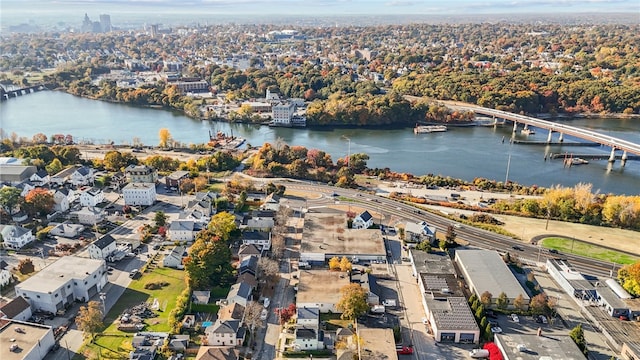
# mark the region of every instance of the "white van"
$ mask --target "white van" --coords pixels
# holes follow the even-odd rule
[[[490,354],[488,350],[484,349],[474,349],[469,352],[469,356],[473,358],[485,358],[489,357]]]

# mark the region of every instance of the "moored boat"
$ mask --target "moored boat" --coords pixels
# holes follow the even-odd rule
[[[420,126],[416,126],[414,129],[414,133],[417,134],[425,133],[440,132],[446,132],[447,130],[447,126],[443,125],[422,125]]]
[[[526,128],[521,130],[521,133],[525,135],[531,135],[535,134],[535,130],[530,128]]]

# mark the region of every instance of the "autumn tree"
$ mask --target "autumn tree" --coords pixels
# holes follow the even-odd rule
[[[224,211],[215,214],[210,221],[207,227],[213,234],[221,239],[225,242],[228,242],[230,239],[232,234],[237,228],[234,215]]]
[[[295,304],[291,303],[288,307],[278,308],[277,307],[274,311],[277,316],[278,316],[280,324],[286,324],[296,313],[297,309]]]
[[[243,320],[245,324],[250,330],[250,335],[249,344],[252,344],[255,337],[256,330],[261,328],[265,325],[262,319],[261,320],[261,315],[264,308],[262,305],[255,301],[250,301],[246,306],[243,315]]]
[[[166,128],[161,128],[159,131],[159,147],[164,148],[168,147],[169,144],[172,138],[170,133],[168,129]]]
[[[6,213],[10,215],[13,214],[15,207],[20,203],[21,199],[21,191],[17,188],[9,186],[5,186],[0,189],[0,205]]]
[[[491,306],[492,302],[492,294],[488,291],[486,291],[482,293],[480,297],[480,302],[487,308]]]
[[[342,257],[339,264],[339,267],[341,271],[346,272],[351,271],[352,267],[352,263],[345,257]]]
[[[53,175],[63,170],[64,166],[58,158],[54,158],[49,164],[45,166],[45,170],[50,174]]]
[[[532,313],[539,314],[547,313],[548,311],[547,301],[547,297],[545,293],[540,293],[535,296],[531,299],[529,307],[532,312]]]
[[[520,294],[515,298],[513,303],[515,308],[519,310],[523,310],[525,304],[524,303],[524,296],[521,294]]]
[[[358,284],[354,283],[347,284],[340,289],[341,297],[337,304],[337,309],[342,312],[341,317],[343,319],[353,320],[367,312],[369,308],[367,301],[368,296],[367,291]]]
[[[30,258],[21,259],[17,266],[17,270],[22,274],[29,274],[34,272],[35,268],[33,262]]]
[[[25,197],[25,203],[29,212],[33,215],[39,214],[37,215],[43,216],[49,213],[53,208],[55,204],[54,198],[52,194],[47,189],[41,188],[35,188],[29,191]]]
[[[340,259],[337,257],[332,257],[329,261],[329,269],[332,270],[339,270],[340,268]]]
[[[85,337],[90,337],[92,343],[96,333],[100,331],[104,327],[102,307],[99,301],[91,301],[85,306],[81,306],[75,320],[75,322],[79,330],[83,331]]]
[[[230,264],[231,254],[228,244],[219,237],[210,229],[206,229],[199,233],[196,240],[190,248],[187,257],[184,261],[185,269],[187,275],[186,280],[193,289],[201,289],[213,286],[224,285],[230,282],[233,269]]]
[[[626,265],[621,268],[618,272],[618,279],[624,289],[628,291],[632,295],[636,296],[640,295],[640,261],[639,261],[632,264]]]
[[[498,309],[506,309],[509,303],[508,297],[507,296],[505,292],[501,292],[496,300],[496,305]]]
[[[258,268],[258,277],[264,279],[268,282],[273,281],[277,276],[279,272],[279,265],[277,261],[267,257],[260,257],[257,264]]]

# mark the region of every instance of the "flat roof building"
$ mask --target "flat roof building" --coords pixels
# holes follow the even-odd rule
[[[485,291],[491,293],[493,303],[497,300],[499,295],[504,292],[507,296],[508,302],[508,308],[514,308],[514,300],[522,295],[522,306],[525,311],[530,303],[530,297],[518,281],[514,276],[501,257],[496,251],[488,250],[466,250],[457,250],[455,253],[455,261],[458,265],[470,290],[480,298]]]
[[[5,319],[0,319],[0,359],[5,360],[40,360],[44,358],[54,345],[55,341],[52,328],[49,326]]]
[[[435,340],[439,342],[472,343],[479,343],[480,331],[478,326],[465,297],[434,298],[428,295],[423,297],[426,303],[428,318]]]
[[[358,337],[362,340],[360,355],[360,360],[378,360],[382,359],[389,360],[393,360],[398,359],[394,337],[392,329],[364,328],[360,328],[358,331]]]
[[[302,308],[306,307],[310,308],[314,307],[319,308],[321,313],[326,313],[330,311],[334,313],[339,313],[336,306],[341,297],[340,289],[351,282],[349,278],[344,272],[324,270],[301,270],[300,272],[297,297],[296,304],[298,308]]]
[[[494,334],[494,340],[501,352],[504,360],[531,360],[552,359],[575,360],[582,360],[586,359],[572,339],[567,335],[555,335],[546,334],[538,336],[534,334],[530,335],[525,334],[509,333],[508,335],[504,334]]]
[[[305,214],[300,253],[300,260],[315,263],[322,263],[335,256],[340,257],[344,256],[351,259],[356,258],[360,260],[386,260],[386,249],[380,231],[376,229],[348,229],[346,214],[342,212],[332,212],[314,213]]]
[[[36,173],[38,167],[27,165],[14,165],[0,164],[0,182],[5,182],[13,184],[17,184],[21,182],[29,179],[32,175]]]

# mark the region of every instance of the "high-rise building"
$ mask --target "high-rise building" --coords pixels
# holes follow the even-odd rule
[[[101,14],[100,17],[100,23],[102,32],[110,32],[112,29],[110,15],[106,14]]]

